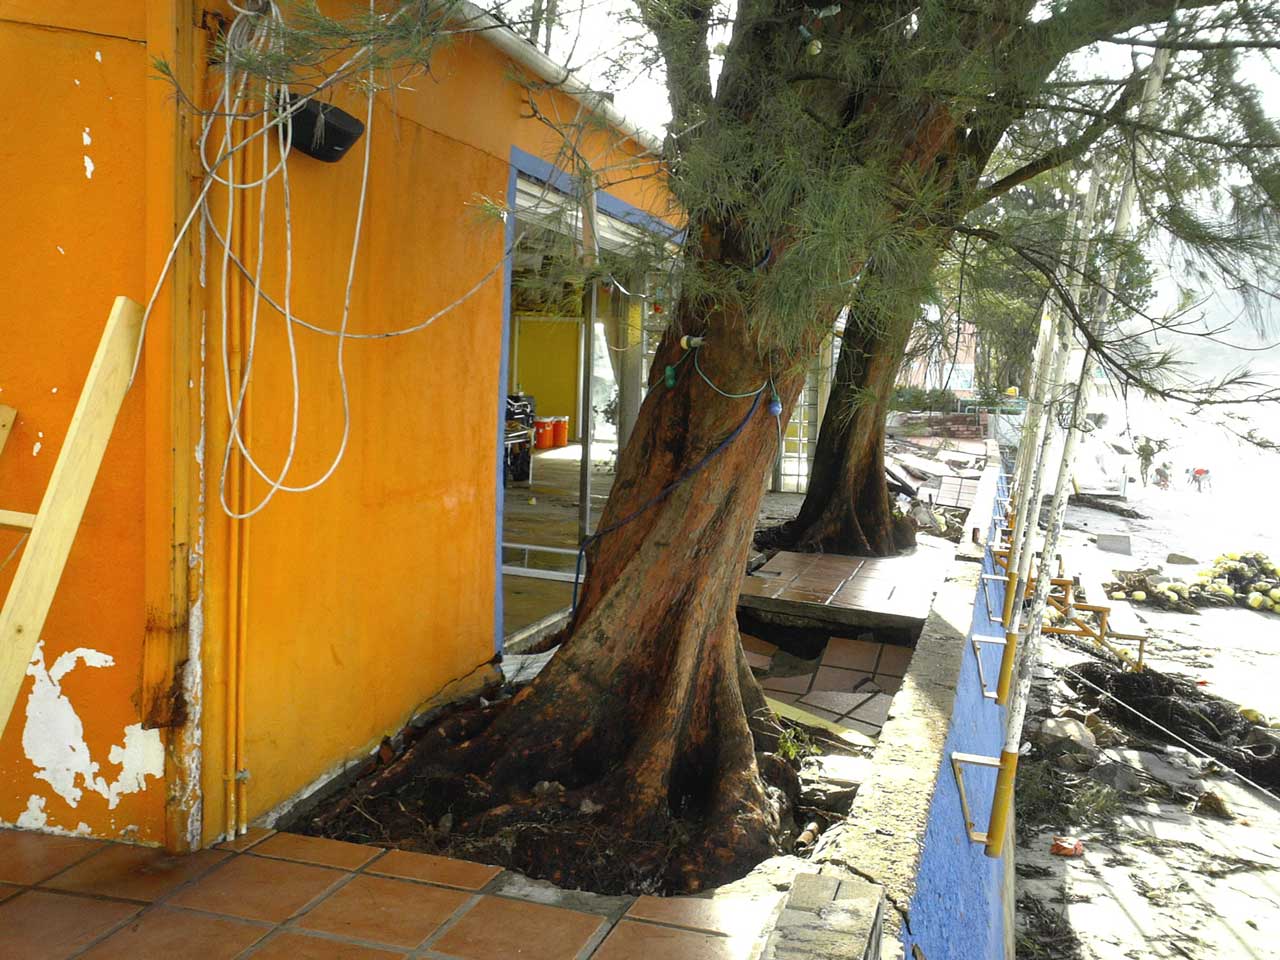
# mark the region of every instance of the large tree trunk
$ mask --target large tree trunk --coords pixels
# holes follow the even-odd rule
[[[890,398],[921,300],[913,295],[914,281],[895,288],[893,279],[870,267],[850,307],[830,396],[820,430],[805,498],[796,519],[760,533],[755,540],[761,548],[871,556],[887,556],[913,545],[915,536],[908,522],[894,516],[884,470],[885,423]]]
[[[717,293],[685,293],[652,365],[650,388],[629,441],[620,454],[617,475],[596,536],[587,550],[589,568],[570,631],[556,655],[535,681],[510,700],[454,716],[423,736],[407,754],[370,779],[315,828],[330,833],[367,831],[360,818],[395,816],[395,807],[439,794],[459,834],[495,837],[504,863],[556,881],[598,889],[694,890],[739,876],[780,847],[788,796],[795,796],[795,771],[756,749],[768,745],[768,732],[754,727],[772,720],[739,643],[735,609],[767,472],[778,450],[779,424],[769,409],[776,393],[778,414],[785,424],[819,345],[819,323],[800,330],[780,329],[777,316],[750,324],[736,304],[753,302],[771,262],[788,256],[785,236],[763,251],[752,233],[721,222],[699,225],[691,250]],[[955,137],[955,122],[945,110],[913,108],[913,124],[885,111],[883,141],[897,161],[885,166],[918,176]],[[901,352],[890,341],[869,340],[862,350],[875,381],[887,392]],[[681,333],[706,337],[695,364],[678,345]],[[674,387],[663,384],[667,366],[677,368]],[[885,203],[885,219],[901,215]],[[627,870],[636,882],[618,883]]]
[[[546,875],[546,862],[556,862],[555,880],[601,885],[597,874],[601,831],[609,832],[610,859],[625,858],[637,877],[658,875],[667,890],[691,890],[738,876],[778,850],[788,806],[784,792],[766,785],[760,774],[750,719],[769,720],[765,702],[742,653],[734,613],[768,468],[776,451],[778,428],[768,409],[776,391],[786,418],[803,383],[803,366],[760,354],[743,318],[713,314],[707,323],[705,310],[681,310],[684,323],[671,325],[653,363],[650,388],[630,441],[621,452],[612,492],[588,555],[589,569],[567,641],[537,679],[511,699],[436,729],[360,793],[359,816],[394,801],[405,784],[429,791],[439,768],[467,773],[472,796],[449,807],[462,816],[454,830],[471,834],[511,833],[515,866]],[[678,345],[682,331],[707,336],[697,359],[703,373],[727,393],[743,393],[767,384],[755,397],[729,399],[712,390]],[[679,362],[675,387],[663,386],[663,368]],[[770,369],[792,371],[770,382]],[[357,817],[350,803],[337,816]]]
[[[763,698],[742,656],[735,619],[738,591],[777,434],[768,386],[754,398],[728,399],[716,394],[686,361],[673,389],[661,386],[663,368],[680,360],[675,329],[669,331],[654,362],[651,386],[631,440],[621,454],[614,486],[589,555],[590,569],[566,645],[537,680],[519,695],[485,735],[483,776],[495,787],[529,790],[533,778],[564,783],[576,805],[602,806],[609,822],[635,838],[666,838],[675,819],[685,822],[694,840],[673,862],[686,889],[736,873],[776,849],[779,815],[758,774],[748,714],[764,708]],[[698,358],[702,371],[727,393],[742,393],[768,382],[769,363],[755,356],[742,319],[715,323]],[[803,377],[792,373],[775,385],[786,415],[799,392]]]

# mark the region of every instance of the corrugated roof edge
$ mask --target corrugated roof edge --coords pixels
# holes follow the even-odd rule
[[[459,5],[464,14],[463,21],[477,29],[483,37],[516,62],[547,82],[553,84],[584,105],[652,154],[658,156],[662,154],[662,139],[631,121],[607,99],[578,80],[573,73],[544,54],[510,27],[485,10],[466,0]]]

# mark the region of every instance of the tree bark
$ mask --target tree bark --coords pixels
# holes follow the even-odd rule
[[[888,556],[914,545],[914,534],[909,522],[894,516],[884,470],[885,422],[893,389],[920,302],[906,290],[886,289],[894,282],[872,266],[850,306],[832,388],[820,430],[805,498],[795,519],[758,534],[755,541],[760,548],[870,556]]]
[[[726,879],[776,851],[780,831],[778,805],[760,779],[748,716],[764,709],[764,699],[742,655],[735,618],[738,593],[768,468],[776,446],[777,428],[768,408],[775,388],[786,417],[804,381],[797,372],[769,381],[770,362],[756,355],[743,318],[720,317],[706,329],[707,343],[697,358],[702,371],[726,393],[743,393],[764,385],[754,398],[728,399],[714,392],[687,359],[680,363],[675,388],[662,386],[663,368],[681,360],[677,326],[669,328],[653,364],[650,387],[630,442],[621,452],[614,487],[588,555],[589,567],[568,640],[541,675],[518,695],[480,738],[464,745],[469,765],[496,791],[524,794],[539,781],[555,781],[567,788],[569,807],[601,808],[601,816],[633,838],[666,838],[677,820],[691,841],[671,859],[667,880],[680,890]]]
[[[727,315],[708,304],[682,304],[652,363],[650,386],[630,441],[621,451],[613,490],[586,554],[589,564],[571,627],[559,651],[536,679],[511,699],[447,721],[427,733],[396,763],[371,779],[312,828],[332,836],[360,829],[361,817],[383,820],[392,804],[431,792],[451,792],[448,810],[459,818],[453,832],[470,836],[507,836],[512,866],[561,882],[601,889],[599,848],[607,845],[650,890],[689,891],[736,878],[779,850],[790,822],[788,790],[765,784],[756,751],[777,745],[752,730],[774,722],[742,651],[736,621],[737,597],[779,430],[769,406],[777,398],[784,422],[803,384],[802,366],[763,354],[744,317]],[[682,332],[706,337],[695,365],[678,344]],[[663,385],[666,366],[676,366],[675,386]],[[730,399],[710,387],[703,375],[726,393],[755,395]]]

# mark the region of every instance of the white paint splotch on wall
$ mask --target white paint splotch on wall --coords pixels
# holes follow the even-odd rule
[[[44,811],[46,799],[34,794],[29,796],[26,810],[18,818],[16,824],[19,828],[35,830],[43,828],[47,825],[47,816]]]
[[[111,746],[108,756],[109,762],[121,766],[120,773],[112,783],[107,786],[108,807],[113,809],[117,806],[120,796],[146,790],[146,777],[162,777],[164,770],[164,754],[159,729],[144,729],[139,722],[126,727],[124,731],[124,744]]]
[[[140,724],[131,724],[123,730],[123,744],[111,746],[107,762],[122,769],[110,783],[99,774],[100,764],[94,760],[85,741],[83,723],[74,706],[62,690],[62,680],[79,665],[99,669],[115,666],[110,655],[83,646],[61,654],[49,668],[45,665],[44,644],[41,640],[26,673],[33,678],[33,687],[26,706],[26,720],[22,738],[24,753],[37,769],[35,777],[45,781],[72,807],[78,806],[86,789],[102,796],[113,810],[123,795],[146,790],[146,777],[163,777],[164,755],[159,730],[144,730]],[[25,816],[43,817],[44,799],[32,796]]]
[[[26,707],[26,722],[23,733],[23,751],[37,768],[36,778],[48,782],[57,794],[73,807],[79,803],[85,787],[95,790],[99,766],[91,757],[85,741],[82,721],[68,698],[62,693],[61,684],[64,677],[81,663],[88,667],[103,668],[115,665],[112,657],[98,651],[82,647],[63,653],[47,669],[44,658],[44,644],[40,641],[26,672],[34,681]]]

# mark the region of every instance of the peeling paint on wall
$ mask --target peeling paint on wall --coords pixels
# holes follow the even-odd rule
[[[110,747],[108,761],[121,767],[120,773],[114,782],[108,785],[106,795],[109,808],[115,809],[122,795],[146,790],[145,777],[162,778],[164,771],[164,752],[159,729],[144,729],[140,722],[124,728],[124,745]]]
[[[68,698],[61,691],[61,681],[82,662],[86,666],[99,669],[115,665],[112,657],[98,651],[82,647],[61,654],[50,668],[46,668],[44,657],[44,641],[40,641],[26,672],[35,680],[26,706],[26,723],[23,733],[23,751],[38,770],[34,777],[49,783],[57,794],[73,807],[78,804],[83,794],[81,786],[96,790],[98,764],[92,760],[85,741],[82,721]]]
[[[35,830],[45,827],[47,823],[47,817],[44,811],[46,799],[34,794],[29,796],[26,810],[18,817],[17,824],[18,828]]]
[[[80,664],[98,669],[114,666],[114,658],[102,652],[82,647],[61,654],[49,668],[45,665],[44,644],[40,641],[26,673],[35,681],[26,706],[26,719],[22,741],[24,753],[36,768],[35,778],[46,781],[72,808],[78,805],[87,789],[107,799],[109,809],[114,809],[123,795],[146,790],[146,777],[162,778],[164,770],[164,754],[159,729],[146,730],[138,723],[127,726],[123,732],[123,744],[111,746],[108,762],[121,767],[119,774],[110,782],[97,774],[101,766],[92,757],[85,741],[83,724],[76,710],[61,688],[62,680]],[[23,818],[43,817],[43,799],[33,796]]]

